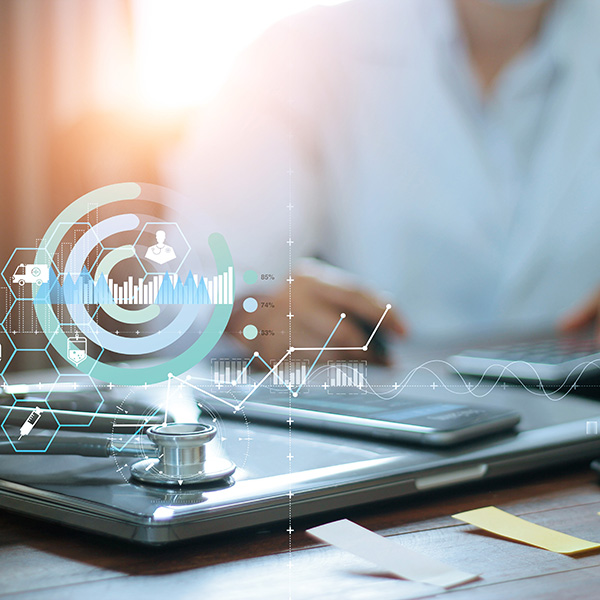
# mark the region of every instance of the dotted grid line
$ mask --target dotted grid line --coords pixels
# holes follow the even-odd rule
[[[92,227],[96,227],[99,222],[99,205],[96,203],[88,203],[87,207],[88,219],[92,226]],[[96,310],[93,319],[98,328],[99,326],[99,316],[100,310]],[[94,215],[94,219],[93,224],[90,216],[92,214]],[[99,259],[102,254],[103,250],[100,250],[100,254],[98,257]]]
[[[38,326],[39,325],[41,326],[37,313],[32,305],[32,327],[34,330],[33,334],[37,335],[39,333]],[[36,238],[36,247],[39,249],[42,243],[42,238]],[[49,269],[52,269],[52,261],[50,261]],[[46,324],[48,324],[48,317],[46,313]]]
[[[5,307],[3,315],[8,315],[8,311],[12,302],[9,302],[10,292],[8,289],[3,288],[4,296],[4,305]],[[2,370],[4,369],[4,358],[6,355],[7,350],[3,350],[5,351],[1,354],[3,355],[0,363]],[[10,338],[10,337],[7,333],[7,337]],[[12,350],[11,353],[12,355]]]
[[[35,310],[32,302],[32,312],[31,310],[32,318],[32,326],[33,332],[36,336],[39,332],[38,324],[40,325],[39,319]],[[36,248],[40,248],[42,242],[42,238],[36,238]],[[52,261],[50,261],[49,269],[52,269]]]
[[[59,271],[64,271],[65,264],[64,255],[64,244],[61,240],[59,247],[60,263],[59,267]],[[57,310],[58,314],[57,316],[61,324],[65,321],[64,316],[64,305],[59,305]],[[64,284],[64,278],[63,281]]]
[[[292,235],[293,164],[293,133],[290,129],[289,139],[288,198],[288,271],[288,348],[292,348],[292,286],[293,282],[292,273],[292,246],[293,242]],[[290,386],[288,390],[288,473],[289,477],[288,502],[288,594],[290,600],[292,596],[292,564],[293,554],[292,535],[293,531],[292,522],[292,501],[293,493],[291,487],[292,461],[293,457],[292,450],[292,391]],[[287,76],[288,104],[292,104],[290,95],[292,76],[292,70],[293,64],[288,62]],[[291,373],[291,352],[288,357],[290,371]],[[289,60],[290,55],[288,51],[287,55]],[[288,41],[292,36],[287,36]]]
[[[384,400],[391,400],[401,394],[404,389],[441,388],[457,395],[470,395],[479,399],[486,397],[495,387],[522,389],[535,396],[544,397],[552,401],[558,401],[564,398],[568,392],[583,388],[599,388],[598,384],[581,381],[588,369],[600,370],[600,360],[586,361],[575,367],[563,381],[549,384],[543,382],[533,367],[529,365],[536,376],[523,380],[510,368],[517,364],[528,364],[518,361],[502,366],[502,372],[498,374],[494,365],[476,381],[472,378],[465,378],[447,360],[433,359],[425,362],[405,373],[402,379],[393,383],[371,384],[365,375],[352,368],[342,372],[356,372],[359,376],[359,383],[340,386],[333,386],[327,383],[310,383],[310,380],[340,370],[338,366],[324,366],[315,368],[318,356],[296,389],[279,375],[278,368],[293,352],[307,348],[290,348],[275,365],[271,366],[256,352],[232,383],[228,393],[232,393],[234,388],[244,392],[244,396],[241,400],[231,401],[212,393],[209,389],[217,388],[218,392],[227,384],[211,385],[202,388],[192,383],[193,380],[213,383],[213,378],[187,376],[185,380],[173,377],[183,384],[228,406],[236,412],[240,411],[244,405],[259,388],[276,389],[286,388],[293,399],[297,397],[303,387],[326,390],[340,388],[357,390],[357,394],[372,394]],[[259,361],[267,368],[267,372],[250,385],[240,385],[240,381],[255,359]],[[413,383],[412,378],[420,371],[425,371],[432,377],[431,383]],[[449,373],[454,371],[457,383],[448,383],[437,372],[441,366]],[[329,349],[328,344],[345,316],[343,314],[320,350],[319,355]],[[513,384],[502,380],[507,375],[513,379]],[[270,376],[274,379],[272,384],[265,383]],[[126,387],[110,383],[107,387]],[[492,370],[496,373],[492,379],[489,374]],[[292,405],[289,398],[288,406]]]
[[[24,311],[19,309],[17,316],[17,320],[19,331],[25,329],[25,324]],[[19,300],[19,305],[18,303],[19,308],[22,308],[25,297],[25,286],[19,286],[18,290]]]
[[[480,383],[472,385],[465,385],[461,383],[440,385],[435,382],[428,384],[404,384],[402,389],[444,389],[449,390],[458,389],[462,390],[462,394],[474,395],[475,387],[491,390],[499,386],[497,382],[485,383]],[[394,396],[388,397],[378,396],[383,399],[393,399],[397,394],[396,385],[400,388],[400,384],[371,384],[365,379],[364,385],[360,387],[354,385],[337,387],[327,386],[331,390],[343,389],[345,394],[348,390],[353,389],[357,391],[356,396],[367,395],[367,385],[369,389],[382,388],[390,392],[395,391]],[[72,387],[77,390],[86,389],[116,389],[121,388],[128,389],[132,386],[125,384],[108,384],[98,385],[78,383]],[[503,382],[500,386],[504,389],[526,389],[539,397],[546,394],[536,392],[530,385],[524,388],[524,384]],[[600,384],[577,384],[568,389],[572,390],[583,388],[598,389]],[[313,389],[323,389],[323,384],[315,384],[305,383],[302,388]],[[44,384],[40,383],[21,382],[13,385],[19,386],[27,385],[32,387],[38,385],[53,385],[53,383]],[[268,390],[277,390],[281,387],[289,388],[286,384],[278,385],[265,385],[264,388]],[[208,395],[207,389],[200,389],[186,381],[189,387]],[[233,399],[227,404],[237,412],[243,409],[234,404]],[[545,389],[552,387],[556,388],[551,394],[559,390],[561,386],[555,383],[554,387],[546,384]],[[158,383],[151,386],[159,389],[167,384]],[[225,385],[221,383],[221,387],[213,386],[213,390],[217,387],[220,391]],[[6,391],[10,394],[12,385],[8,385]],[[237,389],[242,386],[231,386],[230,391]],[[327,395],[336,395],[336,391],[330,391]],[[220,398],[215,397],[214,399],[224,401]],[[539,389],[537,385],[532,387]],[[36,389],[32,389],[32,394]]]
[[[18,329],[12,327],[13,319],[13,313],[18,309],[13,307],[10,314],[7,319],[6,324],[7,331],[17,334],[34,334],[45,335],[43,331],[35,327],[38,321],[32,312],[32,329],[24,329],[20,325]],[[132,338],[137,337],[142,333],[148,334],[159,333],[179,333],[177,334],[188,333],[181,330],[177,330],[168,327],[160,329],[156,328],[142,331],[138,329],[123,331],[122,329],[112,331],[116,334]],[[100,325],[95,321],[93,322],[98,326],[95,329],[91,327],[88,329],[93,333],[100,334]],[[19,307],[19,315],[24,315],[24,310]],[[11,305],[5,302],[7,312]],[[26,305],[27,299],[22,303],[22,307]],[[197,332],[200,336],[204,331],[200,330]],[[19,320],[22,321],[23,317],[19,316]],[[69,326],[73,327],[76,325],[72,324]]]

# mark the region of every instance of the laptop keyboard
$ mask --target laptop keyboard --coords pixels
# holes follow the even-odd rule
[[[500,346],[485,350],[475,350],[462,353],[506,361],[523,361],[528,363],[557,365],[595,355],[600,353],[600,345],[594,337],[587,338],[564,338],[556,340],[548,340]]]
[[[564,336],[558,338],[516,343],[479,349],[466,350],[448,358],[450,365],[459,373],[463,375],[524,381],[542,382],[562,385],[569,382],[576,382],[583,378],[589,381],[600,379],[600,343],[589,331],[584,334]]]

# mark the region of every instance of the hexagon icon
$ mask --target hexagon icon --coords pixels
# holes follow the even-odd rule
[[[14,299],[2,322],[3,329],[10,337],[14,346],[19,350],[45,350],[48,346],[49,342],[43,330],[38,321],[34,304],[33,302],[21,302]]]
[[[57,413],[53,415],[63,428],[85,427],[90,425],[96,415],[101,409],[104,399],[100,391],[94,382],[89,376],[81,374],[72,375],[60,375],[51,387],[45,399],[49,407],[53,410],[66,410],[77,411],[90,414],[82,419],[75,419]]]
[[[48,285],[51,276],[52,262],[50,256],[43,250],[41,251],[42,259],[38,258],[38,248],[16,248],[2,268],[1,275],[12,295],[17,301],[32,300],[38,296],[38,292],[44,288],[44,284]]]
[[[146,222],[143,227],[134,244],[136,252],[148,274],[178,273],[185,260],[191,251],[191,247],[178,224],[174,222]]]
[[[71,325],[55,331],[46,350],[51,361],[55,364],[59,375],[64,376],[78,376],[87,375],[91,373],[105,351],[97,342],[96,333],[90,328],[80,329]],[[61,345],[60,352],[56,349],[55,345]]]
[[[49,406],[43,398],[30,398],[26,400],[19,400],[15,399],[13,404],[1,423],[1,427],[16,453],[43,453],[47,451],[60,428],[59,424]]]
[[[39,386],[41,389],[44,385],[54,383],[59,374],[54,362],[46,351],[34,350],[16,350],[10,358],[2,374],[6,382],[9,386],[14,385],[20,385]]]

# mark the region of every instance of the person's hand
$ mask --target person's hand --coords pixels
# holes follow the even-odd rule
[[[294,350],[294,359],[314,359],[340,320],[341,313],[345,315],[327,346],[337,350],[324,350],[320,360],[367,360],[381,364],[386,362],[386,358],[374,351],[372,341],[366,352],[362,349],[385,311],[387,304],[386,300],[367,290],[350,274],[316,260],[301,260],[301,266],[292,276],[293,280],[290,305],[288,285],[279,288],[271,297],[258,299],[274,304],[274,308],[263,308],[252,314],[246,314],[241,310],[235,312],[232,318],[232,328],[241,330],[248,323],[254,324],[259,330],[259,336],[246,344],[253,351],[258,351],[267,362],[279,360],[291,348],[310,348],[314,350]],[[392,307],[387,313],[380,326],[380,330],[397,335],[404,335],[405,328]],[[291,320],[292,336],[289,335],[289,324]],[[351,350],[343,350],[338,348],[354,348]]]
[[[578,331],[594,324],[595,337],[600,341],[600,289],[593,294],[584,302],[562,318],[559,323],[559,330],[564,333],[572,333]]]

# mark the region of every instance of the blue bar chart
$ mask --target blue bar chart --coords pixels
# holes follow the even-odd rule
[[[152,274],[136,278],[129,276],[123,282],[116,282],[113,278],[105,279],[102,273],[95,282],[86,270],[75,278],[70,274],[65,275],[61,284],[54,273],[51,273],[49,281],[40,287],[34,301],[35,303],[100,305],[105,304],[130,305],[173,305],[196,304],[227,305],[233,304],[234,294],[234,279],[233,268],[229,267],[227,271],[209,278],[189,272],[184,280],[180,275],[172,273]]]

